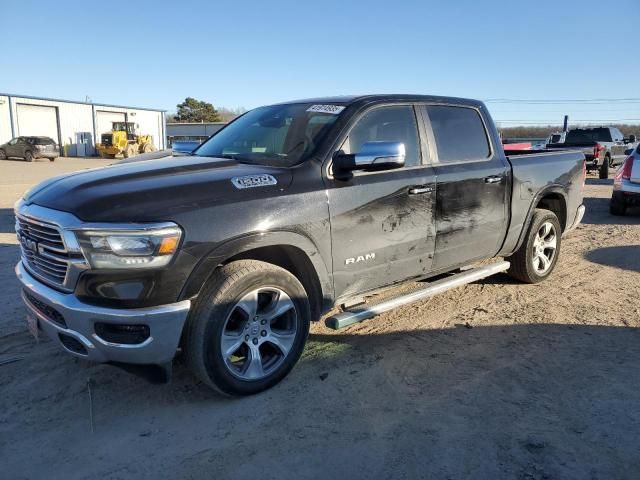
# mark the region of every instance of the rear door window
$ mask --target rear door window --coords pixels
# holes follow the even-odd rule
[[[474,161],[486,159],[492,154],[485,128],[479,113],[472,108],[452,106],[428,105],[426,108],[436,144],[439,162],[444,163],[467,161]]]
[[[575,129],[568,132],[565,143],[570,144],[577,144],[595,142],[611,142],[612,138],[610,130],[607,128],[594,128],[592,129]]]

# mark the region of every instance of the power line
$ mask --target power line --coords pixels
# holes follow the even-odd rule
[[[623,119],[570,119],[571,122],[604,122],[617,123],[629,121],[640,121],[640,118],[627,118]],[[530,120],[520,119],[507,119],[501,120],[497,119],[496,122],[531,122]],[[548,122],[555,123],[562,123],[562,121],[554,120],[544,120],[540,121],[535,121],[534,123]]]
[[[640,103],[640,98],[636,97],[631,97],[629,98],[604,98],[582,99],[516,99],[500,98],[486,99],[485,102],[488,103],[537,104],[593,104],[614,103],[631,104]]]

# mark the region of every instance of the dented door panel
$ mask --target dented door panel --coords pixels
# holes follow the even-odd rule
[[[430,271],[435,239],[435,232],[433,222],[435,190],[435,176],[432,168],[427,166],[390,171],[356,175],[348,181],[332,180],[332,187],[328,190],[333,252],[334,286],[337,297],[345,297],[417,276],[425,275]],[[423,193],[411,194],[410,189],[420,186],[428,191]]]

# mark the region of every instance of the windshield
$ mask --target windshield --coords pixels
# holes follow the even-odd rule
[[[202,156],[215,156],[235,159],[242,162],[263,164],[273,166],[290,166],[300,163],[308,158],[344,109],[344,105],[322,105],[306,104],[290,104],[261,107],[248,112],[217,133],[195,150],[193,155]]]
[[[129,134],[134,134],[135,130],[134,123],[130,122],[113,122],[113,125],[112,130],[115,131],[125,131]]]

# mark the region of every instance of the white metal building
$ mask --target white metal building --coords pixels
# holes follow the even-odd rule
[[[126,121],[136,123],[138,133],[152,135],[155,146],[159,149],[166,149],[165,114],[163,110],[79,102],[0,93],[0,145],[18,136],[49,136],[64,148],[68,156],[90,156],[96,154],[95,144],[100,142],[101,134],[110,132],[113,121]]]

